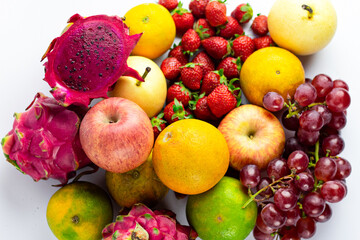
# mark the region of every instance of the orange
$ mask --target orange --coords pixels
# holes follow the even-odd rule
[[[262,106],[262,101],[265,94],[271,91],[281,94],[286,102],[288,95],[292,98],[297,87],[301,84],[305,82],[305,73],[301,61],[292,53],[284,49],[277,47],[268,47],[256,51],[244,62],[240,74],[240,82],[241,88],[245,96],[249,101],[251,103]]]
[[[184,119],[171,124],[162,131],[155,142],[153,152],[153,163],[155,171],[162,182],[171,189],[176,192],[184,194],[198,194],[206,191],[213,187],[225,174],[229,165],[229,152],[227,144],[224,137],[218,129],[209,123],[195,119]]]
[[[171,46],[175,38],[176,32],[175,24],[171,15],[167,9],[159,4],[153,3],[144,3],[131,8],[125,15],[125,24],[129,27],[130,35],[141,33],[143,34],[131,54],[133,55],[143,56],[152,59],[159,57],[167,51]]]
[[[58,190],[50,199],[47,208],[46,216],[48,224],[55,236],[60,240],[97,240],[102,238],[102,229],[113,220],[113,213],[111,201],[107,193],[103,189],[92,183],[86,182],[76,182],[67,185]]]

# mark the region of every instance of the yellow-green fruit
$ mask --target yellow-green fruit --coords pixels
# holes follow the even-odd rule
[[[157,204],[167,193],[169,189],[160,181],[155,172],[153,166],[152,159],[152,155],[151,153],[146,162],[137,168],[128,172],[124,173],[118,173],[106,172],[106,184],[111,195],[116,202],[121,206],[129,208],[136,203],[142,203],[149,206],[153,206]]]
[[[201,239],[206,240],[220,239],[223,240],[242,240],[246,238],[252,230],[254,228],[257,216],[257,207],[255,202],[251,202],[246,208],[242,208],[245,202],[247,202],[249,198],[245,190],[239,180],[225,176],[220,181],[218,184],[208,191],[201,194],[189,196],[186,208],[186,213],[187,219],[192,227],[193,227]]]
[[[48,224],[55,236],[60,240],[97,240],[101,239],[102,229],[113,220],[113,211],[111,201],[107,193],[103,189],[92,183],[86,182],[76,182],[67,185],[58,190],[50,199],[47,208],[46,216]]]

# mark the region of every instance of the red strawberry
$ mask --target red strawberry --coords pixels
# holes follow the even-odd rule
[[[175,98],[180,101],[183,105],[185,107],[187,107],[189,103],[191,96],[191,92],[185,87],[181,81],[175,83],[171,86],[168,88],[167,93],[166,102],[169,103],[173,101],[174,101]]]
[[[201,85],[201,81],[203,77],[203,71],[201,66],[200,65],[200,64],[193,63],[189,63],[184,66],[183,66],[180,75],[181,73],[181,79],[184,85],[188,88],[192,90],[199,90]]]
[[[182,3],[180,2],[175,10],[172,11],[172,16],[175,23],[176,29],[177,34],[183,35],[181,34],[183,34],[189,29],[193,28],[194,20],[194,16],[186,9],[182,8]]]
[[[254,20],[251,26],[251,28],[255,34],[260,35],[258,36],[263,36],[267,34],[268,33],[268,29],[267,16],[263,15],[258,15]]]
[[[183,46],[183,50],[191,56],[193,55],[193,53],[197,51],[201,44],[201,40],[198,34],[192,29],[188,29],[181,39],[181,45]]]
[[[151,123],[153,128],[154,136],[154,140],[156,140],[156,139],[162,130],[165,129],[166,125],[167,122],[163,119],[164,115],[164,113],[162,112],[158,114],[158,115],[151,118]]]
[[[245,35],[242,35],[237,38],[232,42],[232,46],[235,58],[236,57],[241,57],[241,60],[244,62],[255,50],[255,45],[252,39],[249,37]]]
[[[214,36],[203,40],[201,42],[202,45],[208,54],[215,59],[221,59],[225,57],[231,53],[231,47],[229,43],[226,39],[223,38],[218,36]]]
[[[165,59],[164,59],[160,67],[166,79],[171,80],[172,80],[176,79],[179,75],[181,71],[180,66],[181,68],[181,63],[174,57],[170,57]]]
[[[229,89],[227,85],[221,84],[212,91],[210,95],[208,95],[207,102],[208,105],[211,111],[215,116],[219,118],[226,114],[236,107],[237,105],[237,100],[234,94]]]
[[[207,95],[206,97],[204,93],[199,96],[197,95],[194,96],[195,99],[189,103],[191,103],[190,109],[193,110],[194,114],[197,119],[200,119],[206,121],[210,121],[217,120],[217,119],[211,111],[207,103]]]
[[[182,46],[181,45],[177,46],[175,43],[172,49],[171,49],[169,53],[169,57],[175,57],[180,62],[182,66],[188,63],[189,61],[189,56],[186,54],[184,54],[184,50]]]
[[[214,71],[215,69],[215,65],[213,61],[207,53],[203,51],[197,54],[192,61],[194,63],[198,63],[202,67],[204,75],[210,71]]]
[[[224,2],[227,1],[215,0],[208,3],[205,9],[205,14],[206,18],[209,22],[211,26],[216,27],[225,24],[227,20],[226,15],[226,6]]]
[[[190,111],[186,111],[184,107],[181,102],[180,102],[175,98],[172,102],[165,106],[164,111],[164,117],[166,121],[170,124],[176,121],[183,119],[193,118]]]
[[[209,95],[218,85],[223,84],[227,84],[227,79],[223,74],[223,70],[219,70],[221,71],[212,71],[207,73],[204,77],[202,82],[200,91],[201,93],[205,93],[205,95]]]
[[[205,10],[206,6],[209,2],[209,0],[192,0],[189,5],[189,8],[192,14],[193,14],[195,18],[204,18],[205,16]]]
[[[163,6],[170,11],[174,10],[178,5],[178,0],[159,0],[159,2],[158,3]]]
[[[229,79],[238,78],[240,73],[241,67],[241,58],[239,58],[227,57],[221,61],[217,67],[217,70],[223,69],[223,73],[226,78]]]
[[[224,26],[220,26],[219,29],[219,35],[224,38],[229,39],[235,36],[235,34],[242,35],[244,32],[242,27],[234,17],[228,16],[227,18],[227,22]]]
[[[243,24],[248,22],[252,19],[253,15],[253,11],[252,7],[248,4],[243,3],[239,5],[238,5],[231,14],[231,16],[235,18],[235,19],[239,21],[239,23]]]
[[[271,46],[275,46],[275,44],[271,37],[269,35],[265,35],[267,36],[264,36],[256,38],[253,39],[255,45],[255,49],[257,50],[263,48]]]
[[[200,19],[198,19],[194,26],[194,29],[199,36],[201,40],[214,36],[215,36],[215,31],[213,27],[209,25],[208,21],[206,19],[202,18]]]

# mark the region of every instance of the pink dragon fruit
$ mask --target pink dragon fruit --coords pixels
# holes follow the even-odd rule
[[[153,211],[141,203],[139,203],[134,205],[126,215],[119,215],[116,219],[116,221],[107,225],[102,232],[104,240],[129,240],[133,239],[144,240],[192,240],[197,238],[197,234],[191,227],[182,225],[177,222],[175,213],[174,213],[169,210],[157,210]]]
[[[54,99],[38,93],[26,112],[14,114],[15,118],[13,125],[13,129],[2,139],[2,148],[7,160],[15,166],[20,171],[31,176],[36,181],[43,179],[53,178],[58,180],[63,184],[67,183],[67,180],[75,175],[76,170],[87,165],[90,161],[81,148],[78,131],[80,123],[80,118],[76,113],[62,106]]]
[[[91,100],[95,98],[106,98],[109,88],[123,75],[135,77],[140,81],[144,81],[137,71],[127,66],[126,60],[142,34],[138,34],[129,36],[129,29],[118,16],[111,17],[104,15],[99,15],[83,18],[79,14],[75,14],[68,22],[73,24],[59,37],[53,40],[43,57],[42,60],[47,57],[48,61],[44,64],[45,68],[45,80],[52,88],[51,93],[62,105],[67,106],[72,104],[88,106]]]

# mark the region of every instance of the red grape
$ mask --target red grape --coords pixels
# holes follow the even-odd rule
[[[241,169],[240,174],[240,179],[242,183],[244,186],[252,188],[256,187],[260,180],[260,172],[257,166],[258,165],[248,164],[250,165],[246,165]]]
[[[294,170],[299,173],[305,171],[307,168],[309,163],[309,159],[306,153],[300,150],[299,150],[292,152],[289,156],[287,162],[289,169]]]
[[[273,240],[275,236],[276,235],[272,236],[271,234],[262,233],[264,232],[260,231],[256,226],[253,230],[253,235],[256,240]]]
[[[320,113],[314,110],[308,110],[304,112],[303,112],[300,117],[299,120],[299,124],[301,128],[307,131],[318,131],[323,127],[324,123],[324,121]]]
[[[283,188],[281,188],[275,192],[274,197],[274,202],[277,207],[282,211],[286,211],[291,209],[295,207],[297,203],[298,197],[291,189]]]
[[[276,229],[271,228],[264,223],[260,215],[258,215],[256,221],[256,227],[262,232],[266,234],[270,234],[276,231]]]
[[[328,122],[328,126],[337,130],[340,130],[345,127],[346,123],[347,123],[347,119],[345,114],[343,113],[345,112],[339,112],[337,113],[332,113],[332,117],[329,123]]]
[[[268,110],[272,112],[276,112],[281,110],[283,108],[284,104],[284,100],[282,96],[279,93],[275,92],[269,92],[263,96],[263,106]]]
[[[348,91],[343,88],[333,88],[330,93],[326,96],[326,103],[330,111],[331,110],[333,112],[342,112],[348,108],[351,102],[350,96],[348,92]]]
[[[300,218],[297,223],[296,226],[297,232],[299,237],[307,239],[313,237],[316,231],[316,222],[310,217],[306,217],[304,218]]]
[[[322,144],[322,149],[324,152],[325,153],[329,152],[329,155],[332,156],[336,156],[343,151],[345,143],[343,139],[338,135],[331,135],[323,139]]]
[[[286,161],[285,159],[281,158],[276,158],[269,162],[269,163],[267,167],[267,173],[269,177],[276,180],[280,178],[289,174],[290,174],[290,171],[287,166]]]
[[[343,88],[347,90],[348,92],[349,90],[349,88],[346,82],[342,80],[338,79],[336,80],[334,80],[333,83],[333,88]]]
[[[335,203],[341,201],[346,195],[347,190],[346,189],[346,185],[338,180],[332,180],[324,183],[321,188],[321,194],[325,201],[332,203]]]
[[[260,214],[264,223],[271,228],[276,229],[280,228],[280,227],[284,226],[286,219],[286,214],[276,207],[276,205],[272,203],[269,203],[262,209]]]
[[[337,166],[337,171],[335,177],[335,179],[337,179],[341,180],[346,178],[351,174],[351,170],[352,170],[350,162],[343,158],[334,158],[334,160]]]
[[[299,140],[295,137],[290,137],[286,139],[285,145],[285,149],[283,155],[283,156],[287,158],[293,151],[300,150],[305,151],[305,148],[300,144]]]
[[[315,176],[318,180],[324,181],[328,181],[333,179],[334,178],[337,171],[337,166],[335,162],[332,158],[328,157],[321,157],[316,164],[314,172]]]
[[[322,105],[316,105],[312,107],[311,110],[314,110],[318,112],[321,116],[323,118],[324,124],[325,125],[329,123],[331,121],[332,115],[331,111],[326,107],[328,106]]]
[[[310,192],[303,198],[302,203],[303,209],[306,215],[310,217],[316,217],[320,215],[323,212],[325,208],[325,201],[321,194],[317,192]]]
[[[296,175],[295,180],[294,180],[297,188],[304,192],[311,191],[314,187],[315,180],[314,179],[312,174],[308,172],[302,172]]]
[[[311,146],[315,145],[318,139],[319,139],[320,133],[319,131],[307,131],[301,128],[299,128],[296,135],[299,140],[300,143],[305,145],[307,146]]]
[[[299,127],[299,120],[297,115],[292,115],[291,117],[287,118],[287,116],[289,112],[288,110],[284,111],[284,112],[282,116],[282,123],[285,128],[289,130],[296,131]]]
[[[300,219],[300,213],[301,215],[300,209],[298,205],[295,206],[295,207],[291,209],[286,212],[287,218],[285,225],[286,226],[296,226],[297,221]]]
[[[320,216],[314,218],[314,220],[318,222],[323,222],[321,223],[328,221],[331,217],[332,215],[332,211],[329,205],[327,204],[325,204],[325,208],[321,215],[318,215]]]
[[[313,85],[308,83],[304,83],[299,86],[298,87],[295,92],[294,97],[295,100],[300,106],[305,107],[312,103],[316,100],[317,96],[316,90],[314,86]]]
[[[266,177],[262,178],[257,186],[257,189],[258,191],[263,188],[271,184],[272,182],[270,178]],[[269,187],[268,187],[258,195],[269,198],[272,196],[273,196],[273,192],[271,188]]]
[[[333,87],[333,83],[331,78],[328,76],[324,74],[319,74],[315,76],[311,83],[316,89],[318,98],[319,97],[324,97],[330,92]]]

